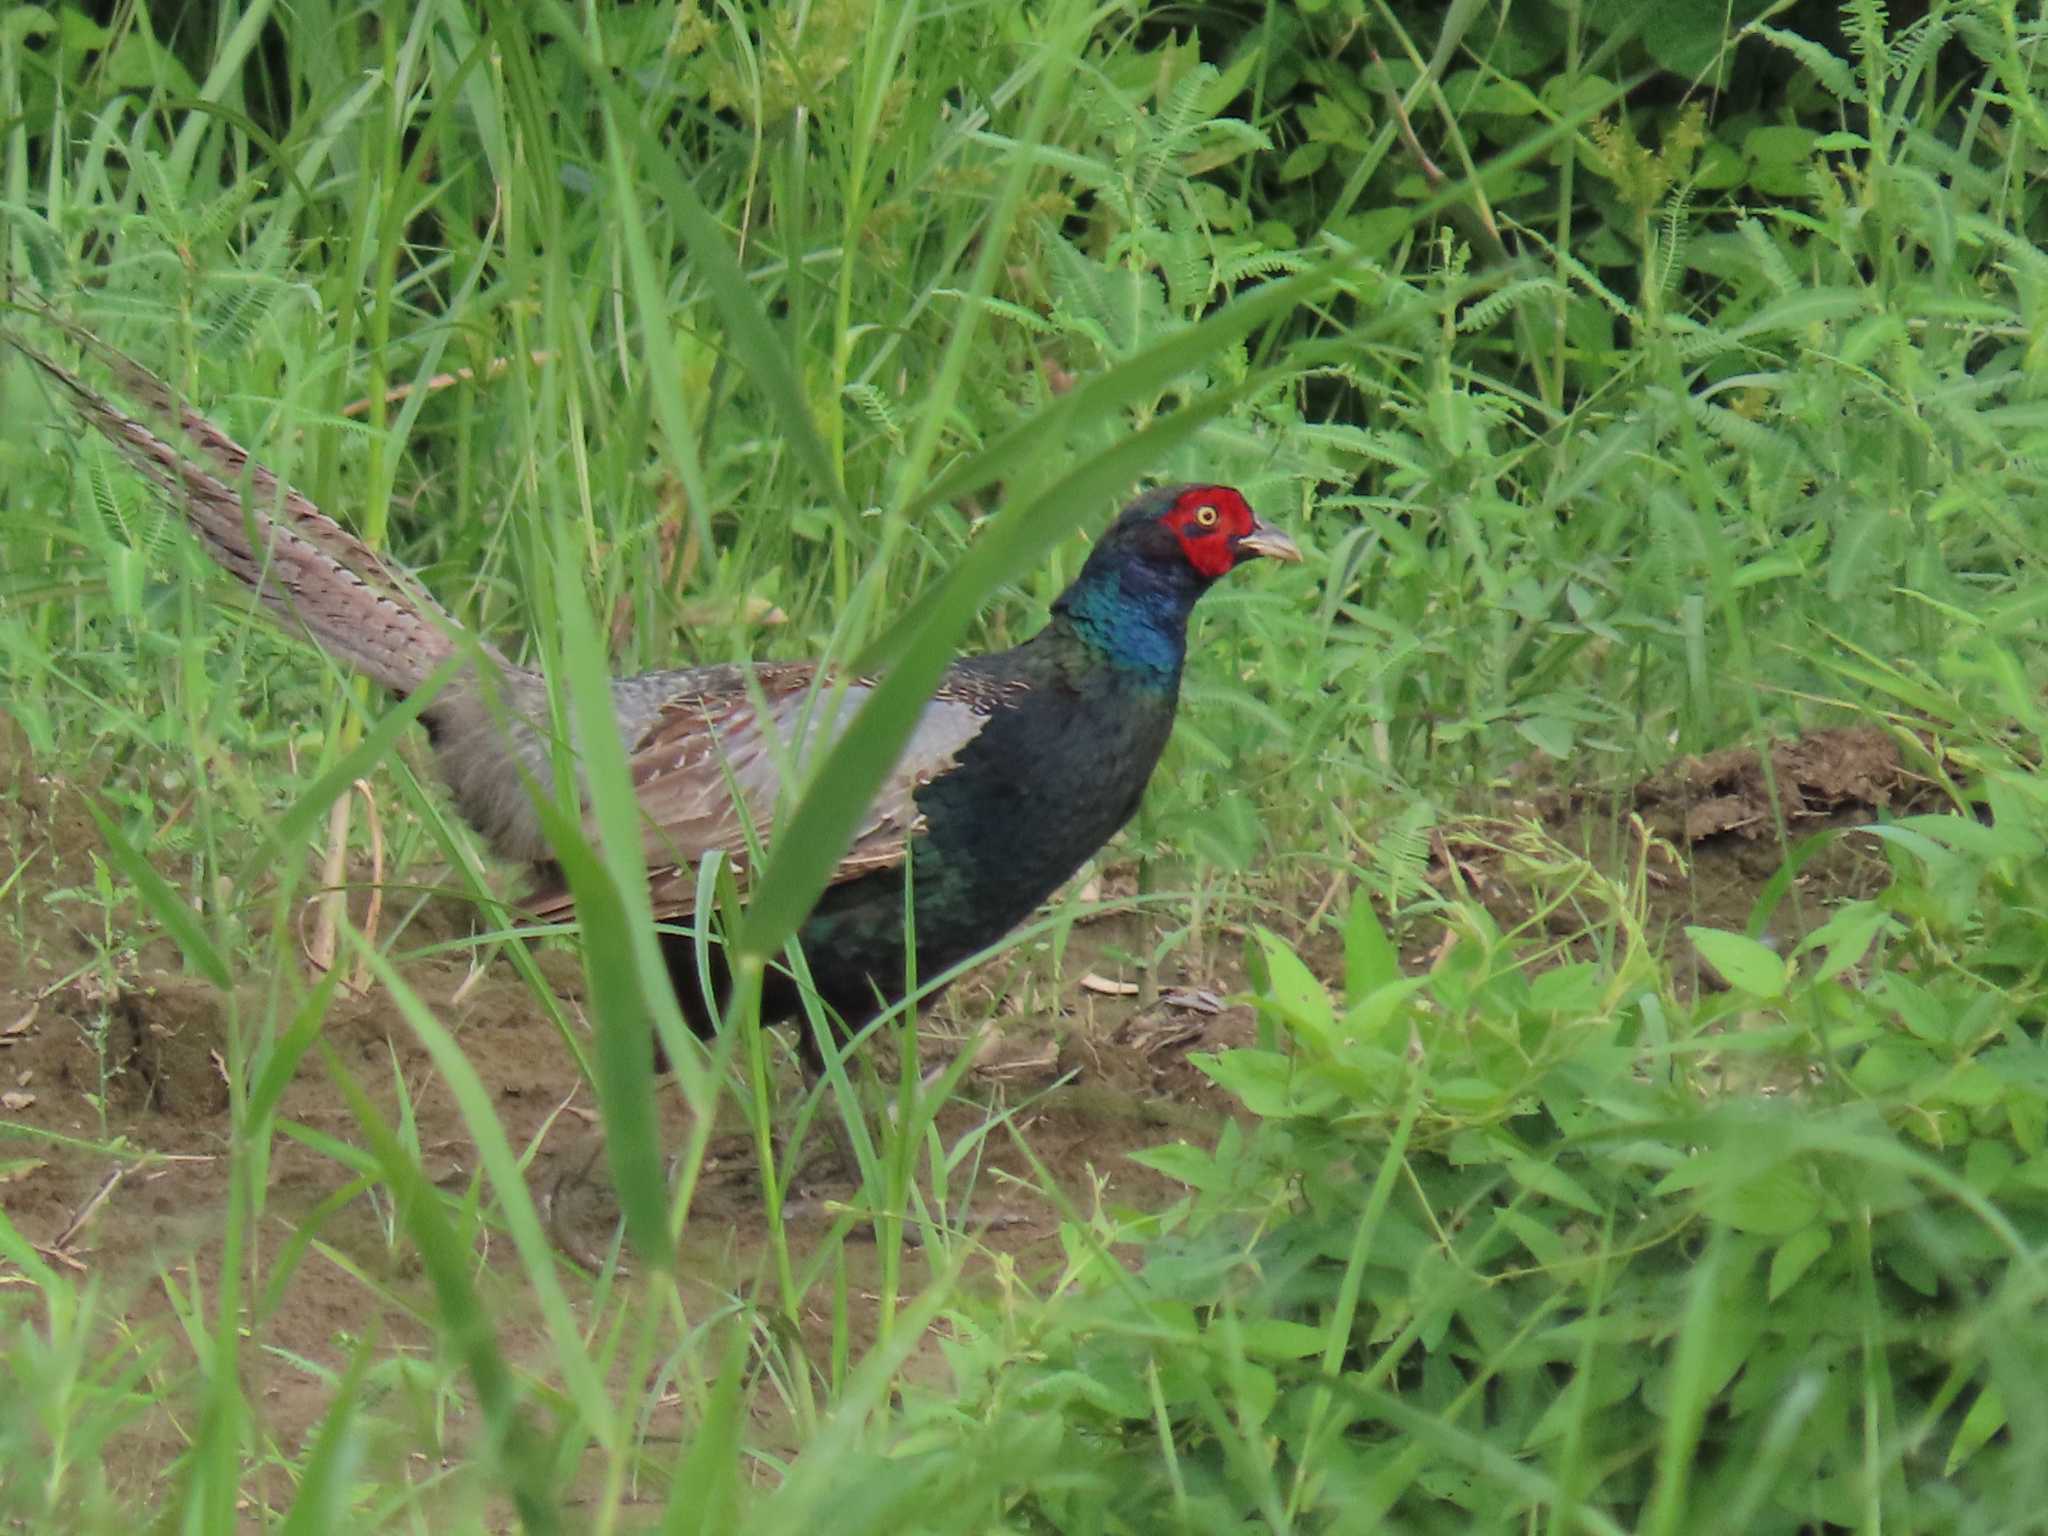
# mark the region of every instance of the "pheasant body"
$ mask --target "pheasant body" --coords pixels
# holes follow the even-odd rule
[[[1140,495],[1105,533],[1039,633],[1008,651],[963,659],[949,668],[798,936],[820,1001],[855,1028],[906,992],[905,880],[909,880],[917,978],[928,979],[989,946],[1022,921],[1133,815],[1172,729],[1192,607],[1216,580],[1249,557],[1300,558],[1228,487],[1179,485]],[[470,636],[417,585],[263,467],[146,370],[83,332],[72,332],[138,403],[175,426],[175,445],[17,336],[0,334],[60,384],[80,412],[175,503],[210,554],[276,614],[306,629],[322,648],[401,696],[439,680],[422,716],[456,805],[500,855],[535,867],[542,881],[524,905],[537,920],[573,916],[533,804],[534,786],[547,791],[554,767],[545,679]],[[786,778],[803,775],[857,713],[873,682],[827,675],[808,663],[760,663],[676,669],[613,680],[611,705],[642,817],[654,916],[673,923],[694,913],[697,863],[716,851],[745,879],[754,839],[772,845]],[[701,1033],[715,1028],[724,979],[702,996],[694,941],[666,936],[669,967],[687,1017]],[[790,977],[774,972],[764,989],[764,1016],[791,1017],[802,1005]]]
[[[1171,731],[1175,693],[1086,661],[1056,625],[1016,650],[961,663],[954,670],[1016,690],[959,756],[958,766],[915,794],[925,831],[912,844],[908,867],[915,912],[916,974],[927,980],[986,947],[1023,921],[1131,818]],[[869,978],[905,976],[904,869],[900,865],[829,888],[799,934],[804,955],[825,999],[844,1019],[871,1016],[877,1003]]]

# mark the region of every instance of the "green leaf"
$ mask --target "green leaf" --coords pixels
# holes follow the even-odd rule
[[[1743,140],[1743,152],[1748,164],[1748,182],[1756,190],[1771,196],[1798,197],[1808,191],[1814,141],[1817,136],[1812,130],[1790,125],[1769,125],[1753,129]]]
[[[1280,1318],[1266,1317],[1247,1321],[1238,1326],[1237,1333],[1246,1355],[1271,1360],[1296,1360],[1312,1358],[1322,1350],[1324,1341],[1322,1329]]]
[[[1944,1466],[1944,1476],[1951,1476],[1987,1444],[2009,1421],[2001,1390],[1995,1382],[1989,1382],[1981,1389],[1965,1416],[1953,1442]]]
[[[1302,180],[1320,170],[1329,157],[1330,146],[1327,142],[1312,141],[1297,145],[1282,162],[1277,174],[1283,182]]]
[[[1788,1236],[1814,1223],[1821,1214],[1821,1200],[1803,1163],[1785,1162],[1732,1183],[1716,1182],[1703,1189],[1703,1207],[1711,1216],[1735,1230],[1767,1236]]]
[[[1554,1164],[1525,1156],[1512,1156],[1507,1159],[1507,1170],[1517,1183],[1536,1193],[1589,1214],[1599,1215],[1602,1207],[1583,1186]]]
[[[1515,724],[1516,731],[1550,758],[1562,760],[1571,756],[1576,746],[1576,732],[1570,722],[1554,716],[1537,716],[1520,719]]]
[[[748,1464],[744,1432],[752,1426],[745,1399],[751,1361],[745,1330],[733,1329],[727,1338],[723,1358],[673,1484],[668,1522],[661,1529],[676,1536],[725,1536],[743,1529],[743,1470]]]
[[[1132,1161],[1195,1189],[1207,1189],[1214,1183],[1217,1170],[1215,1158],[1205,1149],[1184,1143],[1169,1143],[1157,1147],[1142,1149],[1125,1154]]]
[[[556,682],[574,739],[583,744],[579,765],[602,859],[573,815],[542,795],[534,803],[555,857],[575,899],[596,1026],[593,1082],[606,1119],[605,1149],[629,1239],[642,1261],[655,1270],[673,1265],[675,1254],[668,1237],[667,1188],[656,1122],[651,1064],[656,1029],[670,1040],[670,1059],[686,1079],[696,1063],[676,1053],[686,1029],[659,949],[648,893],[640,807],[630,784],[624,746],[617,732],[601,639],[583,592],[570,542],[563,536],[555,548],[562,647]],[[711,1094],[699,1088],[692,1102],[706,1104]]]
[[[1362,888],[1353,894],[1344,929],[1345,989],[1347,999],[1356,1003],[1401,978],[1400,956],[1384,931],[1368,895]]]
[[[1862,290],[1847,287],[1801,288],[1773,300],[1730,332],[1731,337],[1750,338],[1779,335],[1798,336],[1812,328],[1861,317],[1868,312],[1870,300]]]
[[[1550,1226],[1519,1210],[1508,1208],[1500,1211],[1499,1218],[1502,1225],[1515,1235],[1538,1263],[1547,1267],[1556,1267],[1565,1264],[1571,1258],[1571,1250],[1560,1235]]]
[[[2016,1167],[2016,1154],[2006,1142],[1979,1137],[1972,1140],[1965,1155],[1964,1179],[1973,1188],[1986,1197],[1995,1196]]]
[[[1265,927],[1254,927],[1257,948],[1250,958],[1258,1004],[1277,1016],[1299,1035],[1306,1035],[1317,1048],[1327,1052],[1334,1043],[1335,1015],[1325,988],[1285,941]]]
[[[1725,71],[1728,62],[1723,53],[1723,12],[1719,7],[1706,5],[1671,5],[1657,8],[1655,23],[1642,29],[1642,43],[1650,58],[1670,74],[1689,81],[1708,73],[1715,65]]]
[[[1508,1096],[1508,1091],[1489,1079],[1469,1075],[1451,1078],[1434,1084],[1432,1094],[1438,1105],[1449,1113],[1479,1116],[1494,1113]]]
[[[1856,1062],[1849,1075],[1859,1089],[1873,1095],[1907,1094],[1936,1077],[1941,1071],[1941,1062],[1927,1047],[1915,1041],[1898,1038],[1888,1038],[1875,1041]]]
[[[46,7],[23,4],[10,7],[4,17],[0,17],[0,42],[15,48],[29,39],[47,36],[58,25]],[[64,13],[67,45],[71,45],[71,28],[91,29],[100,34],[99,40],[82,45],[90,50],[102,47],[110,32],[78,11],[75,7],[66,7]]]
[[[1326,1085],[1309,1082],[1293,1061],[1281,1053],[1250,1048],[1232,1048],[1212,1055],[1192,1054],[1188,1059],[1220,1086],[1237,1096],[1251,1112],[1263,1118],[1290,1118],[1327,1112],[1340,1106],[1342,1098]]]
[[[1832,1245],[1834,1232],[1827,1224],[1817,1222],[1789,1235],[1774,1252],[1769,1270],[1767,1298],[1774,1302],[1793,1286]]]
[[[1696,926],[1687,926],[1684,931],[1699,953],[1731,987],[1760,999],[1778,999],[1786,989],[1788,975],[1786,962],[1762,943],[1742,935]]]
[[[1807,573],[1807,563],[1798,557],[1789,555],[1774,555],[1747,563],[1735,571],[1731,585],[1735,590],[1742,590],[1774,580],[1804,577]]]
[[[1942,813],[1900,817],[1894,825],[1902,829],[1921,832],[1956,852],[1987,862],[2003,858],[2033,859],[2042,852],[2041,836],[2021,819],[2002,819],[1988,826],[1971,817]]]
[[[1952,1040],[1957,1015],[1948,1003],[1899,972],[1887,971],[1878,976],[1870,990],[1880,1005],[1893,1011],[1907,1031],[1923,1040],[1945,1045]]]
[[[1338,1035],[1345,1048],[1345,1060],[1354,1065],[1364,1065],[1370,1058],[1361,1052],[1360,1046],[1391,1053],[1405,1050],[1410,1037],[1407,1029],[1396,1027],[1408,1024],[1413,1016],[1405,1006],[1409,999],[1432,986],[1430,977],[1400,978],[1383,985],[1354,1003],[1344,1014],[1339,1024]]]
[[[1772,166],[1805,166],[1818,135],[1811,130],[1793,125],[1773,124],[1754,128],[1743,138],[1744,153],[1757,164]]]
[[[1886,910],[1873,901],[1853,902],[1838,910],[1824,923],[1803,938],[1794,953],[1802,953],[1818,947],[1825,950],[1824,958],[1814,974],[1816,980],[1828,979],[1859,963],[1880,933],[1900,930],[1900,926]]]
[[[1527,997],[1527,1010],[1539,1013],[1581,1015],[1597,1009],[1610,979],[1600,967],[1588,961],[1558,966],[1540,973],[1531,982]]]

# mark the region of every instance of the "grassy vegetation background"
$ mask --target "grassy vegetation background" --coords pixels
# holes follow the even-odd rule
[[[594,1298],[549,1248],[489,1104],[430,1012],[381,969],[471,1116],[487,1178],[476,1200],[444,1206],[401,1134],[362,1107],[363,1146],[344,1166],[386,1191],[435,1283],[434,1389],[483,1427],[432,1496],[434,1529],[586,1524],[561,1512],[577,1470],[595,1464],[603,1529],[649,1486],[672,1529],[2019,1529],[2039,1509],[2047,816],[2033,766],[2043,737],[2040,22],[2004,3],[17,7],[0,20],[7,280],[159,367],[324,506],[390,546],[467,620],[564,684],[565,710],[601,667],[830,653],[892,662],[901,681],[802,813],[824,832],[857,805],[932,668],[1028,631],[1141,477],[1237,483],[1313,555],[1206,610],[1168,764],[1127,841],[1161,905],[1160,950],[1211,939],[1219,913],[1286,935],[1259,941],[1269,1049],[1215,1065],[1252,1113],[1215,1159],[1160,1155],[1190,1185],[1164,1216],[1075,1216],[1067,1270],[991,1306],[953,1281],[973,1245],[930,1223],[938,1280],[900,1296],[891,1228],[880,1343],[814,1367],[778,1329],[829,1270],[780,1248],[751,1327],[692,1318],[664,1258],[687,1231],[660,1169],[632,1052],[645,1044],[605,1019],[667,1006],[633,920],[637,886],[587,860],[598,1083],[637,1263]],[[207,601],[204,564],[106,455],[57,433],[21,368],[1,375],[0,665],[10,713],[39,761],[93,762],[110,863],[85,902],[114,966],[152,923],[204,974],[266,977],[270,1000],[238,1017],[227,1055],[237,1186],[218,1294],[194,1300],[180,1370],[137,1373],[137,1350],[84,1286],[3,1229],[12,1333],[0,1510],[37,1529],[106,1529],[135,1519],[91,1453],[143,1395],[186,1425],[184,1452],[149,1494],[157,1520],[410,1527],[428,1499],[369,1450],[387,1373],[373,1339],[335,1386],[321,1436],[264,1444],[235,1377],[246,1303],[290,1276],[252,1245],[278,1093],[314,1049],[324,998],[298,996],[289,922],[317,867],[300,857],[345,786],[372,769],[415,813],[390,819],[387,876],[476,867],[393,747],[401,726],[292,643]],[[1732,932],[1700,943],[1734,987],[1701,1001],[1640,923],[1640,873],[1544,865],[1597,959],[1558,967],[1555,937],[1503,932],[1423,881],[1431,831],[1509,785],[1624,782],[1676,754],[1845,718],[1898,726],[1958,811],[1889,833],[1896,879],[1791,955]],[[547,1318],[547,1358],[514,1369],[468,1273],[480,1233],[503,1234]],[[1739,1023],[1750,1048],[1826,1065],[1796,1106],[1710,1103],[1698,1067]],[[747,940],[772,953],[829,855],[830,837],[795,838],[769,869]],[[681,1461],[638,1438],[643,1402],[617,1381],[673,1384],[701,1426]],[[1311,910],[1343,926],[1336,1001],[1290,960]],[[1395,931],[1439,923],[1462,942],[1401,978],[1369,898]],[[927,1398],[901,1370],[943,1311],[956,1391]],[[877,1155],[883,1204],[915,1208],[915,1125]],[[763,1390],[787,1407],[802,1449],[763,1444],[747,1418]]]

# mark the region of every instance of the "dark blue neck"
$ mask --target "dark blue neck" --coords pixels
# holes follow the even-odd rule
[[[1054,605],[1055,625],[1063,618],[1074,636],[1113,667],[1165,689],[1176,687],[1184,660],[1188,617],[1204,586],[1188,569],[1164,570],[1145,562],[1104,559],[1100,550]]]

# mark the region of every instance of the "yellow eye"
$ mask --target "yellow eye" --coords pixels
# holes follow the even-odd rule
[[[1197,509],[1195,516],[1197,523],[1204,528],[1214,527],[1217,523],[1220,514],[1214,505],[1205,504]]]

